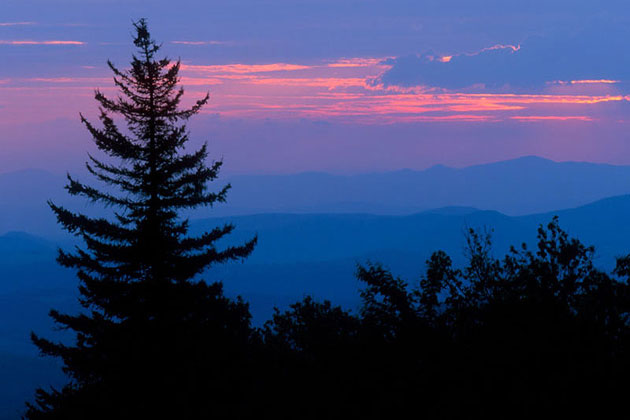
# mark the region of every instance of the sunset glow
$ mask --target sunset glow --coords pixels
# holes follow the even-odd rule
[[[505,12],[515,6],[506,1],[482,18],[475,14],[475,3],[463,2],[457,7],[467,11],[463,20],[454,19],[453,10],[441,5],[421,5],[360,2],[353,6],[341,0],[255,2],[246,0],[211,5],[186,1],[179,7],[167,7],[165,2],[132,2],[123,7],[110,7],[112,2],[91,2],[80,7],[61,7],[39,0],[38,7],[26,7],[26,1],[9,0],[15,12],[1,14],[0,23],[0,56],[11,65],[0,68],[0,124],[3,134],[0,164],[10,168],[33,167],[27,152],[41,145],[64,160],[54,145],[67,138],[65,150],[86,151],[79,112],[94,121],[99,112],[93,96],[96,89],[111,97],[117,93],[107,61],[124,70],[134,49],[129,37],[129,23],[140,16],[148,17],[162,46],[160,53],[173,60],[181,59],[180,82],[184,88],[183,105],[190,105],[210,92],[210,100],[197,120],[202,138],[216,139],[216,147],[237,170],[283,171],[288,170],[371,170],[376,165],[383,168],[415,167],[440,163],[460,165],[532,154],[552,158],[630,162],[630,143],[626,141],[630,118],[630,57],[625,52],[626,27],[615,20],[591,21],[593,16],[613,16],[617,14],[588,14],[574,19],[570,32],[559,16],[583,12],[540,9],[535,15]],[[271,143],[286,153],[265,163],[253,158]],[[65,127],[67,135],[58,135],[57,125]],[[364,154],[351,153],[354,147],[364,149]]]
[[[276,63],[208,65],[190,63],[182,64],[182,83],[196,97],[210,90],[213,99],[206,112],[234,118],[300,118],[323,119],[372,124],[416,121],[429,122],[460,121],[494,122],[512,120],[528,122],[545,121],[591,121],[602,119],[601,115],[593,116],[587,115],[599,104],[628,102],[630,97],[603,92],[599,94],[563,94],[471,93],[421,88],[395,89],[372,83],[373,79],[389,68],[384,62],[384,58],[358,58],[342,58],[331,63]],[[64,96],[71,98],[64,107],[53,107],[49,115],[38,114],[37,118],[57,118],[74,115],[89,96],[94,88],[111,89],[111,79],[107,77],[85,77],[43,77],[5,80],[0,89],[4,92],[0,101],[24,106],[35,101],[45,102],[47,97],[40,89],[64,89]],[[615,85],[615,80],[575,80],[567,85]],[[540,112],[553,112],[551,116]],[[557,115],[559,111],[570,115]]]

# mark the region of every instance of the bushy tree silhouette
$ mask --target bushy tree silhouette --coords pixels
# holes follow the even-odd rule
[[[361,357],[361,346],[358,340],[359,320],[339,306],[334,306],[328,301],[320,303],[308,296],[301,302],[295,303],[285,312],[276,311],[272,319],[265,324],[264,333],[267,365],[266,380],[272,390],[268,397],[272,402],[279,394],[282,398],[272,406],[270,412],[274,418],[285,419],[299,418],[310,419],[352,417],[357,414],[357,380],[365,371],[354,362]],[[358,369],[349,369],[352,365]]]
[[[623,408],[630,387],[626,380],[630,355],[630,287],[628,281],[601,272],[593,265],[594,251],[560,229],[557,218],[539,229],[537,248],[533,252],[524,245],[519,249],[513,248],[501,261],[492,256],[490,233],[471,230],[467,236],[468,264],[461,270],[453,268],[451,258],[439,250],[428,259],[426,273],[416,288],[412,288],[379,265],[358,266],[358,277],[364,284],[362,309],[355,314],[307,299],[283,314],[278,312],[267,325],[265,341],[285,350],[283,370],[294,388],[310,390],[295,411],[305,418],[326,417],[349,418],[403,418],[411,411],[424,418],[480,418],[531,417],[541,412],[562,416],[606,415]],[[627,277],[630,258],[619,259],[616,274]],[[328,401],[344,410],[322,412],[322,401]],[[330,396],[345,395],[343,403]],[[298,377],[290,376],[298,369]]]
[[[205,145],[193,152],[186,152],[188,137],[185,121],[198,112],[208,101],[208,94],[188,109],[179,108],[184,89],[178,88],[180,62],[156,57],[160,47],[150,36],[145,19],[136,22],[134,43],[138,50],[128,70],[120,70],[108,61],[121,96],[112,99],[97,91],[95,97],[100,106],[101,129],[82,117],[98,148],[110,157],[106,161],[90,156],[86,168],[99,181],[108,185],[108,189],[93,187],[68,176],[67,192],[114,209],[112,217],[92,218],[49,203],[60,224],[83,240],[86,245],[71,252],[60,251],[58,260],[61,265],[76,269],[80,283],[80,302],[84,309],[79,315],[64,314],[54,310],[49,313],[58,325],[75,333],[73,343],[58,343],[33,334],[33,340],[43,354],[60,358],[70,381],[62,390],[38,390],[35,402],[28,405],[26,417],[31,419],[162,418],[197,418],[203,416],[239,417],[239,404],[247,373],[253,334],[247,305],[240,300],[232,301],[223,296],[221,285],[196,281],[196,276],[212,264],[244,258],[254,249],[256,238],[240,246],[231,246],[219,251],[214,243],[234,230],[232,225],[222,226],[198,236],[188,236],[188,220],[182,216],[182,211],[225,201],[229,184],[215,192],[208,191],[208,183],[217,178],[222,161],[206,166],[207,150]],[[114,117],[124,117],[128,129],[120,130]]]

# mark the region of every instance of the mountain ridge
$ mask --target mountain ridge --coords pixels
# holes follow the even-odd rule
[[[323,214],[344,214],[409,215],[441,208],[456,208],[463,207],[497,211],[510,216],[522,216],[576,207],[605,198],[630,193],[630,166],[625,166],[583,162],[556,162],[533,155],[515,159],[460,168],[453,168],[441,165],[418,171],[407,169],[395,171],[345,175],[311,172],[289,175],[238,175],[222,178],[210,185],[210,190],[231,182],[232,187],[226,204],[188,214],[190,218],[223,217],[266,213]],[[105,214],[99,207],[87,204],[79,198],[68,196],[64,188],[65,177],[39,170],[26,170],[0,174],[0,234],[11,230],[58,237],[63,235],[46,203],[51,198],[55,203],[95,215]],[[81,180],[90,180],[88,176],[78,175]]]

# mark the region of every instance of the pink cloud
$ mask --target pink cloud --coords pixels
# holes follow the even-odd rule
[[[322,87],[331,90],[339,88],[358,87],[365,87],[365,79],[359,78],[346,78],[324,77],[312,77],[310,78],[256,78],[251,80],[251,83],[255,84],[276,86],[285,87]]]
[[[618,80],[602,79],[587,79],[585,80],[576,80],[564,81],[560,81],[552,82],[563,85],[569,84],[571,85],[590,84],[616,84],[620,82]]]
[[[74,41],[52,40],[41,41],[25,40],[0,40],[0,45],[12,45],[16,46],[29,45],[85,45],[85,43],[80,41]]]
[[[513,116],[509,118],[520,121],[537,122],[545,122],[552,121],[550,122],[579,121],[589,122],[593,121],[593,118],[586,116]]]
[[[572,84],[549,86],[548,92],[541,94],[488,94],[456,92],[421,87],[410,89],[391,88],[370,83],[370,79],[384,71],[383,59],[368,57],[364,58],[349,58],[305,64],[281,63],[206,65],[184,64],[182,68],[181,81],[188,92],[187,101],[211,91],[212,101],[204,112],[221,116],[254,119],[318,119],[365,124],[383,124],[415,122],[473,122],[494,123],[504,121],[522,122],[543,121],[571,122],[600,120],[607,115],[595,109],[600,104],[612,104],[630,101],[630,97],[617,94],[612,83],[584,81]],[[78,111],[97,112],[92,99],[94,87],[114,91],[109,77],[43,77],[11,79],[0,84],[0,95],[4,106],[0,114],[0,123],[12,118],[18,121],[30,118],[41,120],[75,116]],[[29,111],[34,102],[41,106],[41,112],[34,113]],[[589,93],[584,93],[580,85],[592,85]],[[59,106],[60,94],[65,101]]]
[[[282,63],[273,63],[271,64],[254,64],[256,65],[240,64],[214,65],[188,65],[184,64],[180,67],[185,71],[191,71],[207,73],[234,73],[239,74],[262,73],[285,71],[290,71],[303,70],[311,68],[310,66],[292,64]]]
[[[378,58],[374,58],[370,57],[366,58],[356,57],[358,58],[346,58],[340,59],[328,64],[327,66],[333,68],[339,68],[362,67],[367,67],[379,65],[382,61],[391,57]]]

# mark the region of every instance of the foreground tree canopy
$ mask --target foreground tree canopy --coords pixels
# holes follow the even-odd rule
[[[62,226],[82,238],[85,247],[59,254],[60,264],[77,270],[83,312],[73,315],[51,311],[54,321],[74,334],[72,343],[56,342],[34,335],[33,340],[44,354],[59,358],[70,381],[63,389],[39,389],[25,416],[30,419],[249,418],[396,418],[531,417],[542,413],[566,416],[602,413],[625,407],[630,357],[630,257],[619,259],[616,271],[609,275],[593,266],[594,250],[562,232],[556,219],[539,229],[537,249],[517,248],[500,260],[492,256],[490,236],[470,230],[468,237],[468,264],[457,270],[447,254],[438,251],[428,260],[425,274],[414,287],[377,264],[358,267],[357,276],[363,284],[361,309],[355,312],[307,297],[283,312],[279,311],[261,328],[252,328],[248,306],[242,300],[225,298],[220,284],[197,280],[204,269],[215,263],[247,257],[257,240],[219,250],[214,243],[234,230],[232,225],[219,227],[198,237],[190,237],[183,210],[225,201],[227,187],[211,193],[207,184],[217,177],[221,162],[206,166],[206,147],[192,153],[183,152],[189,136],[183,123],[207,102],[207,96],[185,111],[178,108],[183,91],[177,88],[179,63],[155,57],[159,50],[142,19],[135,25],[137,54],[126,72],[110,64],[121,96],[114,100],[95,93],[102,110],[99,129],[83,118],[99,149],[109,156],[106,161],[91,157],[86,168],[99,181],[110,185],[103,190],[69,178],[68,192],[114,208],[111,218],[91,218],[51,204]],[[119,130],[112,115],[123,116],[128,130]]]
[[[627,382],[630,357],[630,287],[628,283],[628,257],[619,259],[616,272],[623,280],[596,269],[593,264],[594,249],[567,235],[555,219],[547,226],[539,228],[537,250],[514,249],[501,260],[492,257],[490,236],[470,230],[468,237],[468,265],[462,270],[454,268],[449,256],[439,250],[428,260],[426,273],[414,288],[379,265],[358,266],[358,277],[365,285],[360,313],[353,314],[327,302],[318,303],[308,298],[283,313],[278,312],[265,328],[266,343],[272,347],[286,376],[284,383],[302,383],[301,387],[290,386],[284,390],[299,407],[311,407],[310,418],[342,417],[403,418],[412,409],[425,418],[533,417],[543,413],[561,416],[610,414],[623,408],[630,388]]]

